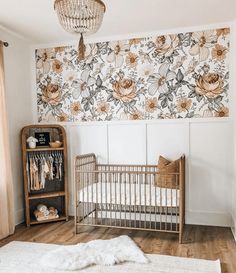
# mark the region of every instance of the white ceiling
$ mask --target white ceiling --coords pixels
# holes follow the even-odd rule
[[[101,28],[97,34],[95,34],[95,38],[102,37],[118,36],[123,35],[152,32],[169,29],[184,27],[213,24],[232,21],[236,19],[236,0],[104,0],[107,7],[107,11]],[[75,39],[75,36],[66,33],[60,26],[53,8],[54,0],[0,0],[0,25],[13,31],[21,35],[35,43],[53,43],[70,41]]]

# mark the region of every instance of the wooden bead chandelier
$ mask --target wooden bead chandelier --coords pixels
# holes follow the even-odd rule
[[[59,21],[62,27],[68,32],[81,35],[79,43],[79,47],[78,49],[79,55],[79,59],[83,60],[85,56],[85,48],[83,36],[86,35],[90,35],[97,32],[101,26],[104,14],[106,10],[105,4],[100,0],[55,0],[54,4],[54,8],[58,16]]]

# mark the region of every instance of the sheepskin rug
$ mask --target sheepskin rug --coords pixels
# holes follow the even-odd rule
[[[153,254],[146,254],[146,256],[150,262],[149,263],[141,264],[131,262],[127,262],[112,266],[97,265],[71,272],[76,273],[155,273],[220,273],[221,271],[220,261],[211,261],[199,259],[186,258]],[[46,268],[41,265],[42,257],[47,253],[57,250],[60,246],[53,244],[47,244],[27,242],[22,242],[14,241],[0,248],[0,272],[3,273],[67,273],[72,271],[52,269],[51,267]]]
[[[92,265],[104,265],[109,266],[117,264],[124,262],[131,262],[143,264],[148,263],[148,260],[144,254],[136,244],[127,236],[121,236],[116,238],[108,240],[97,240],[91,241],[87,243],[80,243],[76,245],[72,246],[62,246],[55,250],[49,252],[42,257],[41,263],[43,267],[47,268],[51,268],[59,270],[66,270],[70,271],[79,270]]]

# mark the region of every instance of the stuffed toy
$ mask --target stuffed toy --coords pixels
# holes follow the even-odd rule
[[[42,221],[50,219],[54,219],[59,217],[58,212],[58,211],[55,207],[51,207],[47,208],[48,207],[42,204],[39,204],[37,207],[37,208],[34,212],[35,217],[37,221]]]

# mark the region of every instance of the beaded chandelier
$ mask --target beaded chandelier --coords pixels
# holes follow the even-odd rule
[[[104,14],[106,10],[105,4],[100,0],[55,0],[54,4],[54,8],[58,16],[59,21],[62,27],[68,32],[81,35],[79,43],[79,59],[83,61],[85,54],[85,48],[83,36],[92,34],[97,32],[101,26]]]

